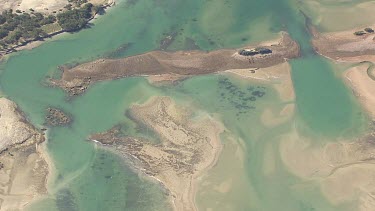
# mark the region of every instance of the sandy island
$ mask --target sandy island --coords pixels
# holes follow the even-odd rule
[[[195,115],[192,120],[192,111],[178,106],[168,97],[154,97],[142,105],[133,105],[128,114],[140,127],[145,127],[154,132],[160,139],[160,143],[155,144],[143,138],[131,137],[121,134],[120,128],[115,127],[106,132],[92,135],[90,139],[99,142],[121,154],[129,160],[131,160],[131,165],[142,172],[160,182],[164,188],[168,190],[174,209],[180,211],[184,210],[188,211],[197,210],[194,200],[196,189],[196,179],[199,177],[215,164],[222,149],[222,146],[219,135],[223,130],[223,125],[204,114]]]
[[[5,98],[0,98],[0,185],[0,210],[23,210],[27,204],[36,199],[37,197],[47,193],[46,184],[49,168],[47,158],[43,148],[41,144],[44,140],[44,135],[40,132],[28,122],[20,111],[15,103]]]
[[[313,36],[312,43],[315,50],[316,51],[323,56],[338,61],[358,62],[365,61],[375,61],[375,33],[366,33],[360,36],[355,35],[354,33],[359,31],[363,31],[365,29],[363,27],[350,30],[337,32],[321,33],[313,26],[309,26],[309,30]]]
[[[252,56],[243,56],[238,53],[240,49],[223,49],[209,52],[196,50],[192,51],[164,52],[166,51],[154,51],[139,55],[118,59],[100,59],[95,61],[82,64],[72,68],[62,68],[63,71],[62,78],[58,80],[51,80],[51,84],[63,88],[70,96],[82,94],[89,85],[98,81],[109,80],[132,76],[150,76],[163,75],[164,77],[168,75],[179,76],[188,76],[206,74],[233,69],[256,68],[263,68],[273,66],[284,62],[288,59],[299,57],[299,45],[289,37],[288,33],[282,33],[280,38],[276,44],[252,46],[248,46],[241,49],[254,49],[257,47],[265,47],[273,51],[269,54],[260,54]]]

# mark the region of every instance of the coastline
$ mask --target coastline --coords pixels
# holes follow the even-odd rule
[[[4,57],[11,54],[12,53],[17,52],[23,50],[29,50],[39,46],[50,39],[55,37],[58,35],[69,33],[65,30],[61,29],[62,30],[55,31],[50,33],[45,36],[37,38],[38,39],[27,40],[22,43],[15,45],[8,49],[0,51],[0,61],[4,59]],[[107,3],[102,5],[102,9],[106,11],[111,7],[116,5],[116,1],[114,0],[108,0],[108,2]],[[88,19],[85,25],[81,28],[76,31],[78,31],[82,30],[89,24],[99,17],[99,13],[95,13],[92,17]]]
[[[1,204],[0,209],[9,210],[14,210],[23,209],[29,204],[48,193],[47,186],[48,177],[50,169],[45,152],[43,147],[37,147],[45,144],[45,134],[32,125],[27,119],[15,103],[5,98],[0,98],[0,137],[1,143],[0,164],[0,179],[3,189],[0,195]]]

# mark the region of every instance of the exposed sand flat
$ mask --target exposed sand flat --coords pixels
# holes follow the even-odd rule
[[[171,74],[187,76],[194,75],[207,74],[232,69],[257,68],[269,67],[275,65],[285,62],[286,59],[299,57],[299,45],[291,39],[286,33],[283,33],[277,45],[263,46],[272,50],[272,54],[260,54],[253,56],[242,56],[238,54],[238,49],[223,49],[209,52],[199,51],[182,51],[174,52],[154,51],[139,55],[120,59],[101,59],[91,62],[79,65],[70,69],[64,69],[61,80],[51,80],[52,84],[62,87],[66,91],[71,95],[76,95],[84,92],[88,85],[97,81],[106,80],[111,80],[124,77],[146,75],[156,75]],[[258,46],[250,46],[244,48],[254,48]]]
[[[0,98],[0,145],[1,149],[0,158],[0,210],[22,210],[24,207],[38,196],[47,192],[46,187],[46,181],[48,173],[48,165],[44,156],[38,144],[44,141],[44,136],[31,125],[27,121],[22,115],[14,103],[4,98]]]
[[[121,154],[132,160],[132,165],[143,172],[159,181],[169,192],[175,210],[197,210],[194,202],[196,179],[213,166],[217,160],[222,148],[219,135],[223,130],[223,126],[208,116],[194,116],[194,120],[191,120],[190,111],[185,108],[177,107],[171,99],[166,97],[157,97],[142,105],[135,105],[130,109],[129,114],[140,126],[144,126],[155,132],[161,140],[161,144],[155,144],[143,139],[132,137],[125,137],[117,127],[107,132],[93,135],[89,139],[98,141],[114,149]]]
[[[368,71],[370,65],[368,64],[362,64],[360,65],[352,68],[348,70],[345,74],[346,80],[347,78],[348,83],[352,88],[356,96],[364,107],[370,113],[373,118],[375,118],[375,80],[374,80],[368,75],[372,73]]]
[[[310,25],[310,31],[313,36],[312,44],[313,44],[315,50],[320,54],[331,59],[339,61],[346,61],[359,62],[367,60],[374,61],[375,51],[375,33],[370,33],[360,36],[354,35],[354,32],[359,31],[365,28],[359,28],[346,31],[327,33],[319,33],[316,28]]]
[[[358,210],[369,211],[375,210],[375,204],[373,198],[373,193],[375,190],[375,139],[374,134],[366,136],[353,142],[335,142],[326,144],[322,146],[318,144],[313,144],[313,141],[301,136],[295,130],[281,138],[280,147],[280,153],[283,161],[290,171],[294,174],[305,179],[318,181],[322,191],[331,202],[338,205],[347,202],[356,202]]]

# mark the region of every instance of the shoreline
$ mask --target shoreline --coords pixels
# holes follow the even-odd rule
[[[30,40],[27,40],[22,43],[12,46],[11,48],[0,51],[0,61],[4,59],[7,56],[12,54],[13,53],[24,50],[30,50],[34,48],[39,46],[49,40],[59,35],[78,32],[85,29],[85,27],[91,23],[98,18],[99,14],[97,13],[92,16],[92,17],[88,19],[85,25],[81,28],[73,32],[69,32],[63,29],[50,33],[45,36]],[[107,3],[102,5],[102,9],[106,11],[110,8],[116,5],[116,1],[114,0],[108,0],[108,2]]]
[[[0,163],[0,181],[5,191],[0,194],[0,201],[1,199],[0,209],[9,210],[14,210],[23,209],[31,203],[40,198],[48,194],[47,185],[50,168],[47,160],[48,158],[44,152],[44,146],[46,142],[45,134],[29,122],[24,114],[14,102],[4,98],[0,98],[0,140],[1,144]]]

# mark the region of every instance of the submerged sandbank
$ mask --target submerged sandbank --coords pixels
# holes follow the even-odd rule
[[[299,47],[297,43],[289,37],[287,33],[283,33],[277,44],[268,43],[270,46],[248,46],[241,49],[253,49],[257,47],[264,47],[270,49],[273,53],[259,54],[251,56],[243,56],[238,53],[240,49],[223,49],[209,52],[199,51],[182,51],[174,52],[154,51],[139,55],[120,59],[101,59],[91,62],[79,65],[70,69],[62,67],[63,71],[61,80],[51,80],[51,83],[64,89],[70,95],[77,95],[83,93],[89,85],[101,80],[111,80],[130,76],[155,75],[161,75],[170,74],[186,76],[206,74],[232,69],[255,68],[260,68],[273,66],[285,62],[286,59],[294,58],[299,56]]]
[[[90,139],[103,144],[127,158],[133,167],[160,182],[164,188],[168,190],[168,194],[173,203],[174,210],[197,210],[194,200],[196,189],[196,179],[215,164],[221,151],[222,146],[220,140],[219,135],[223,130],[223,126],[218,122],[207,115],[192,116],[192,111],[185,107],[179,107],[169,97],[156,97],[151,99],[146,103],[142,105],[135,105],[128,111],[128,115],[141,127],[145,127],[154,132],[160,139],[160,143],[156,144],[142,138],[136,137],[129,137],[121,133],[121,128],[116,127],[106,132],[92,135]]]

